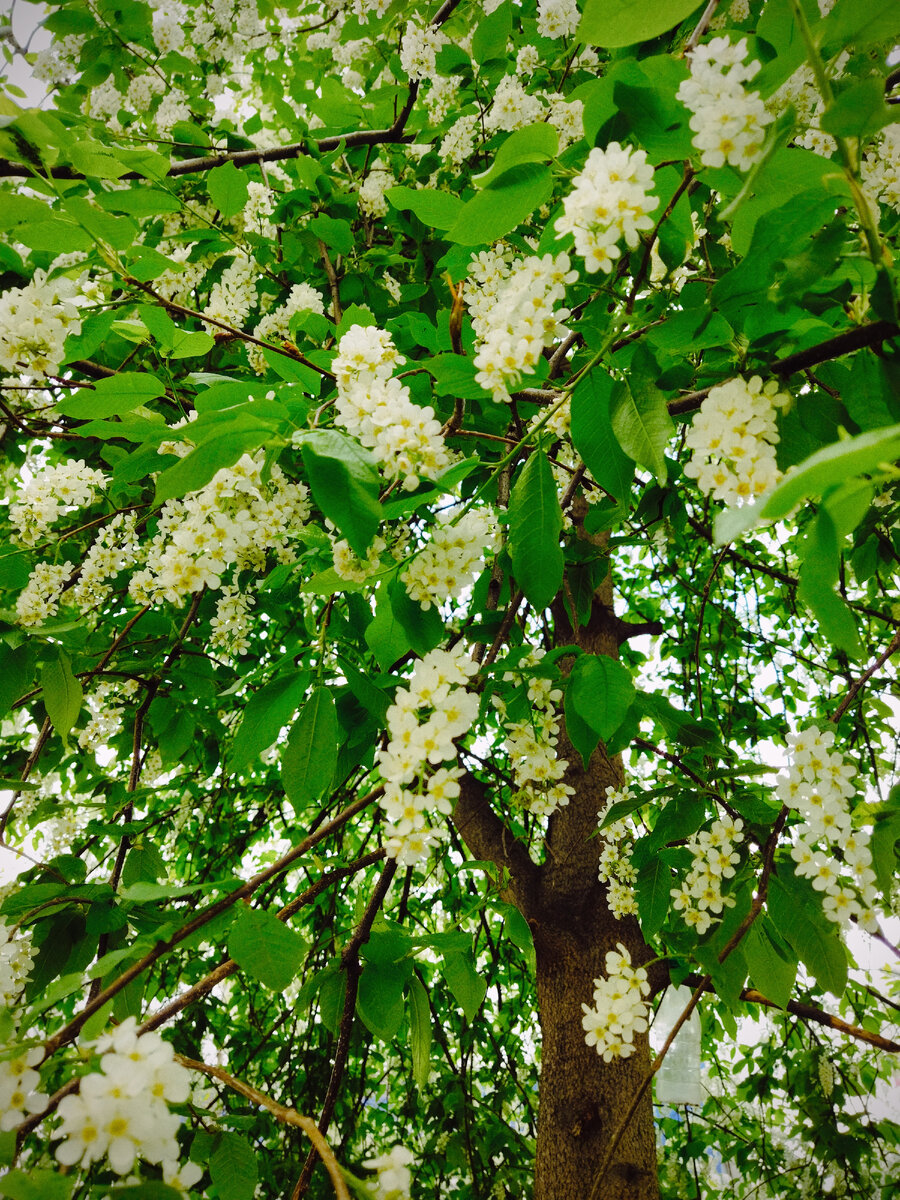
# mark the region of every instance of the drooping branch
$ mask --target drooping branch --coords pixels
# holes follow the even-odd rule
[[[340,1200],[350,1200],[350,1194],[344,1181],[340,1167],[324,1136],[316,1126],[312,1119],[278,1103],[257,1089],[220,1068],[176,1054],[176,1061],[186,1068],[202,1073],[218,1080],[235,1092],[268,1111],[280,1122],[300,1128],[306,1133],[313,1145],[315,1153],[320,1157],[329,1174],[336,1197]]]
[[[539,868],[532,860],[525,845],[513,834],[492,808],[486,786],[469,773],[460,778],[460,793],[451,818],[455,827],[469,850],[476,859],[492,862],[510,873],[506,889],[510,897],[526,918],[534,911]]]
[[[893,636],[885,650],[878,655],[864,672],[849,687],[846,694],[836,708],[830,719],[832,723],[837,724],[864,685],[900,648],[900,631]]]
[[[783,1007],[754,988],[744,988],[738,998],[746,1002],[785,1011],[802,1019],[830,1028],[890,1053],[900,1053],[900,1044],[882,1035],[851,1024],[811,1004],[791,1000]],[[688,986],[695,987],[702,983],[704,978],[692,973],[684,981]],[[704,991],[715,995],[715,987],[709,982],[704,984]]]

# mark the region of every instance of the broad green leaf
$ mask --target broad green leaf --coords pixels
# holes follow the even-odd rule
[[[515,229],[536,209],[548,201],[553,190],[553,174],[549,167],[535,163],[523,163],[506,171],[466,203],[447,235],[447,240],[467,246],[493,243]]]
[[[383,582],[376,594],[374,619],[367,625],[365,632],[365,642],[374,655],[379,667],[386,671],[412,648],[407,631],[397,616],[387,585]]]
[[[156,483],[155,503],[160,504],[169,499],[178,498],[199,490],[212,480],[219,470],[231,467],[246,453],[251,453],[273,438],[275,430],[272,424],[248,421],[244,427],[232,429],[218,437],[212,436],[158,476]]]
[[[402,1022],[404,1013],[403,992],[412,969],[411,961],[398,963],[368,961],[360,976],[357,998],[357,1012],[369,1030],[384,1041],[391,1041],[397,1033]]]
[[[797,970],[796,959],[786,957],[785,950],[778,946],[770,916],[763,916],[749,928],[742,943],[742,949],[745,956],[753,985],[781,1008],[785,1009],[792,992]]]
[[[879,885],[887,901],[889,902],[900,864],[900,854],[898,854],[898,841],[900,841],[900,812],[895,811],[882,815],[877,815],[873,826],[870,847],[872,858],[872,864]]]
[[[248,195],[248,179],[231,161],[209,171],[206,180],[210,198],[225,220],[234,216],[246,206]]]
[[[512,6],[509,0],[504,0],[495,10],[482,18],[475,30],[472,42],[472,59],[480,65],[488,61],[505,57],[508,40],[512,30]]]
[[[563,573],[563,553],[559,543],[563,521],[556,485],[550,464],[544,451],[535,450],[530,456],[512,489],[509,507],[509,542],[514,574],[517,583],[535,609],[539,611],[547,607],[561,586]]]
[[[409,1016],[413,1079],[420,1091],[424,1089],[429,1079],[432,1036],[432,1020],[426,990],[417,976],[413,975],[409,981]]]
[[[110,1200],[184,1200],[185,1193],[181,1190],[157,1180],[155,1181],[109,1188],[107,1194]]]
[[[729,509],[719,515],[715,523],[715,540],[720,544],[733,541],[742,534],[765,521],[779,520],[787,516],[795,506],[810,498],[821,496],[831,485],[864,474],[877,474],[889,468],[900,455],[900,423],[837,442],[815,453],[790,472],[755,505]]]
[[[777,876],[769,879],[767,902],[768,912],[777,933],[782,936],[822,987],[838,998],[842,997],[847,981],[847,957],[836,928],[819,910],[817,914],[801,895],[795,894],[798,884],[796,879],[791,881],[790,887]]]
[[[589,44],[610,48],[629,46],[652,39],[676,26],[700,6],[701,0],[585,0],[582,17],[577,32],[578,40]]]
[[[337,758],[338,728],[334,702],[330,689],[323,687],[316,687],[293,726],[281,757],[282,780],[286,793],[293,804],[300,807],[322,796],[328,789],[333,779]]]
[[[357,555],[364,558],[382,518],[382,511],[378,500],[379,480],[372,455],[352,439],[336,430],[314,430],[304,435],[301,445],[301,452],[313,497],[324,514],[340,531]]]
[[[15,648],[11,647],[5,643],[0,643],[0,717],[4,716],[10,709],[13,703],[28,691],[32,683],[34,675],[34,655],[27,643]]]
[[[119,212],[140,218],[178,212],[183,205],[177,196],[162,190],[146,187],[133,187],[127,190],[118,190],[101,193],[96,198],[97,205],[108,211]]]
[[[140,839],[128,852],[122,873],[122,884],[126,887],[142,882],[156,883],[156,881],[166,876],[167,868],[159,850],[142,835]]]
[[[654,937],[665,921],[669,906],[673,878],[669,865],[659,856],[654,856],[638,873],[635,883],[635,889],[642,933],[649,939]]]
[[[571,401],[571,434],[574,446],[584,461],[593,479],[619,503],[623,503],[628,496],[634,474],[633,460],[624,453],[613,431],[610,415],[610,406],[614,391],[614,382],[608,374],[596,368],[583,378],[575,388]]]
[[[623,664],[603,655],[582,655],[574,664],[567,683],[565,703],[567,723],[573,712],[594,736],[587,755],[581,745],[577,746],[586,762],[599,740],[609,740],[621,724],[636,694],[631,674]]]
[[[304,672],[296,672],[276,678],[254,692],[243,711],[242,719],[235,736],[228,764],[231,770],[239,770],[255,760],[257,756],[274,743],[281,730],[290,720],[305,695],[309,676]]]
[[[870,76],[863,79],[854,81],[839,92],[834,101],[825,111],[820,119],[821,128],[834,136],[859,138],[864,141],[893,121],[893,114],[885,101],[884,82],[880,76]],[[897,29],[900,33],[900,17],[897,17]]]
[[[66,212],[74,218],[96,238],[118,250],[123,250],[132,246],[137,236],[137,226],[127,217],[116,217],[95,206],[84,197],[71,197],[65,201],[64,207]]]
[[[665,396],[648,377],[633,373],[625,384],[614,390],[611,403],[610,419],[613,432],[622,450],[637,463],[654,472],[660,486],[666,486],[667,472],[664,450],[676,428],[668,412]]]
[[[7,1197],[11,1200],[70,1200],[77,1180],[74,1176],[62,1176],[56,1171],[30,1168],[28,1172],[16,1169],[8,1171],[0,1177],[0,1196]]]
[[[837,0],[833,8],[815,30],[819,44],[828,48],[837,47],[841,49],[848,45],[862,45],[888,40],[895,43],[900,35],[900,20],[894,0],[867,0],[863,3],[858,0]]]
[[[127,413],[165,394],[165,387],[156,377],[148,373],[125,372],[97,381],[89,387],[80,388],[74,395],[57,406],[57,411],[64,416],[76,419],[100,419]]]
[[[498,910],[504,914],[504,929],[507,935],[513,943],[523,954],[530,968],[535,970],[535,952],[533,932],[527,920],[518,908],[510,904],[498,904]]]
[[[297,976],[307,951],[307,945],[301,937],[270,912],[242,906],[228,937],[228,953],[249,976],[276,992],[283,992]]]
[[[225,1132],[219,1135],[219,1141],[209,1160],[210,1175],[219,1200],[253,1200],[258,1178],[258,1169],[256,1155],[249,1141],[241,1134]]]
[[[442,956],[441,970],[453,996],[461,1006],[467,1020],[471,1023],[477,1014],[484,1000],[487,989],[486,980],[476,972],[471,953],[449,953]]]
[[[481,175],[475,177],[474,182],[480,187],[485,187],[497,179],[506,171],[523,163],[543,163],[555,157],[558,151],[558,134],[553,126],[544,122],[538,122],[516,130],[510,134],[500,147],[489,170]]]
[[[62,649],[58,649],[56,657],[45,662],[41,669],[41,682],[45,707],[53,728],[59,735],[66,746],[68,742],[68,735],[78,717],[82,706],[83,692],[81,684],[72,671],[69,657]]]
[[[433,605],[428,610],[423,610],[420,604],[409,596],[401,579],[395,578],[389,584],[389,593],[394,613],[409,640],[409,645],[422,657],[440,644],[444,638],[446,630],[438,608]]]
[[[391,204],[399,210],[411,210],[424,224],[436,229],[445,230],[451,228],[458,216],[462,207],[462,202],[457,195],[431,188],[415,189],[403,186],[396,186],[386,190],[385,195]]]
[[[840,578],[840,547],[833,521],[826,509],[822,507],[811,525],[803,546],[797,598],[807,605],[815,615],[823,632],[834,645],[852,657],[858,658],[862,652],[854,617],[846,602],[834,590]]]
[[[435,395],[482,399],[490,395],[475,379],[476,370],[473,359],[455,354],[443,354],[431,359],[421,360],[421,364],[433,375]]]
[[[353,235],[350,223],[344,219],[331,217],[320,213],[310,221],[307,228],[313,235],[327,246],[340,254],[349,254],[353,246]]]

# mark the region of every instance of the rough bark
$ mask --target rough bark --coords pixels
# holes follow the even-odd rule
[[[536,867],[491,807],[487,790],[471,778],[463,787],[454,820],[471,851],[479,858],[493,860],[508,871],[506,898],[518,906],[534,930],[541,1039],[541,1062],[534,1200],[588,1200],[610,1138],[651,1064],[647,1036],[637,1039],[633,1056],[606,1064],[584,1040],[581,1004],[592,1004],[593,980],[605,972],[605,954],[622,941],[637,964],[651,957],[634,918],[617,920],[609,913],[597,873],[602,840],[591,836],[597,828],[597,815],[606,803],[606,787],[623,785],[621,757],[610,758],[598,747],[586,768],[562,728],[558,753],[569,762],[566,781],[576,792],[550,820],[542,867]],[[648,1092],[621,1140],[598,1194],[598,1200],[659,1200],[652,1098]],[[561,601],[553,611],[556,645],[576,644],[589,653],[618,657],[619,624],[613,612],[611,579],[608,575],[595,594],[591,620],[575,630]]]

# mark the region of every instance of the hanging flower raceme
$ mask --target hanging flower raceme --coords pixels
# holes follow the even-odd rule
[[[607,978],[595,978],[594,1008],[582,1003],[584,1014],[582,1019],[587,1045],[594,1046],[605,1062],[610,1062],[614,1057],[627,1058],[635,1051],[634,1035],[648,1030],[648,1009],[644,999],[650,992],[646,969],[632,967],[630,953],[622,943],[617,943],[617,950],[606,953]]]
[[[64,347],[67,336],[80,333],[81,323],[76,297],[78,285],[64,275],[48,282],[43,271],[36,271],[31,282],[22,288],[9,288],[0,295],[0,371],[15,375],[23,371],[35,381],[58,373],[64,358]]]
[[[617,919],[638,912],[634,883],[637,877],[637,872],[631,861],[634,833],[625,817],[602,827],[608,811],[615,805],[632,799],[633,794],[627,786],[619,791],[609,786],[606,790],[607,801],[605,807],[598,815],[599,835],[603,845],[598,866],[598,878],[606,887],[608,909]]]
[[[694,453],[684,469],[685,476],[696,479],[700,490],[714,499],[729,503],[743,503],[760,495],[781,478],[774,453],[779,439],[775,417],[776,410],[789,404],[789,396],[779,393],[777,381],[772,380],[764,385],[761,377],[755,376],[748,380],[736,378],[710,390],[686,435],[685,444]]]
[[[510,400],[509,391],[519,384],[523,374],[532,374],[543,349],[563,337],[568,332],[562,323],[570,314],[567,308],[555,309],[555,305],[564,299],[566,286],[577,278],[567,254],[536,256],[517,260],[509,266],[504,255],[495,251],[476,256],[469,264],[471,280],[476,286],[465,293],[477,341],[475,358],[476,380],[499,401]]]
[[[333,366],[338,390],[335,412],[338,423],[372,452],[384,469],[387,477],[399,479],[404,490],[415,490],[421,477],[434,479],[451,464],[451,460],[433,409],[413,402],[408,388],[391,375],[400,358],[389,333],[374,327],[354,325],[342,336]]]
[[[308,284],[302,283],[294,286],[284,304],[264,316],[254,330],[254,337],[276,344],[289,337],[291,318],[299,312],[309,312],[324,315],[324,307],[321,297],[317,291]],[[268,369],[263,348],[249,343],[247,347],[248,360],[253,370],[259,375],[265,375]]]
[[[10,929],[4,922],[0,921],[0,1006],[7,1007],[11,1006],[29,975],[33,965],[33,957],[31,933],[28,929]]]
[[[683,921],[701,935],[712,925],[714,918],[721,918],[724,909],[735,906],[734,898],[722,892],[724,882],[734,877],[740,857],[735,848],[743,839],[743,820],[726,818],[713,822],[709,830],[701,830],[689,840],[687,847],[693,856],[693,861],[683,885],[670,891],[675,911],[680,911]]]
[[[449,815],[459,791],[460,767],[442,765],[456,758],[455,740],[471,728],[478,714],[479,697],[465,689],[469,679],[477,670],[477,664],[467,657],[461,643],[451,651],[433,650],[417,663],[407,687],[398,690],[387,712],[388,745],[377,754],[378,766],[386,788],[380,803],[387,817],[386,854],[407,866],[426,859],[430,847],[443,836],[443,831],[430,824],[435,815]]]
[[[680,85],[677,96],[691,112],[690,126],[694,133],[693,142],[705,167],[721,167],[727,163],[743,171],[748,170],[761,156],[766,127],[774,118],[767,110],[758,92],[747,92],[743,86],[762,68],[759,61],[744,62],[748,52],[747,41],[743,38],[733,45],[727,37],[719,37],[695,49],[691,57],[691,77]]]
[[[576,254],[584,259],[586,272],[593,273],[599,270],[609,273],[621,253],[620,242],[633,249],[637,246],[640,232],[653,228],[653,219],[648,215],[659,205],[659,197],[652,194],[653,168],[648,164],[645,151],[628,148],[614,142],[604,149],[596,148],[591,151],[582,171],[573,181],[572,189],[563,201],[563,214],[554,224],[558,236],[573,233]]]
[[[496,528],[490,512],[473,509],[460,517],[454,508],[441,511],[429,531],[429,539],[425,546],[409,559],[401,577],[408,594],[426,610],[460,594],[473,583],[483,567],[486,555],[492,549],[496,536]]]
[[[81,1163],[83,1167],[106,1158],[112,1171],[121,1176],[129,1173],[138,1159],[157,1164],[178,1163],[179,1149],[175,1136],[181,1120],[169,1110],[169,1103],[184,1103],[190,1091],[190,1075],[175,1059],[171,1045],[154,1033],[137,1034],[135,1018],[128,1018],[111,1033],[97,1041],[96,1050],[101,1056],[101,1070],[82,1077],[78,1094],[65,1096],[57,1108],[62,1123],[53,1135],[60,1140],[55,1156],[64,1166]]]

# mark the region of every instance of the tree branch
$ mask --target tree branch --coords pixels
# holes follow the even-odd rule
[[[492,862],[508,871],[510,877],[507,891],[513,901],[527,919],[534,911],[539,868],[532,860],[525,845],[516,838],[491,807],[486,786],[469,773],[460,778],[460,793],[451,817],[454,825],[470,852],[479,860]]]
[[[882,666],[900,649],[900,631],[893,636],[893,637],[885,650],[875,658],[858,679],[851,684],[845,696],[841,701],[830,718],[831,723],[837,724],[864,685],[875,673]]]

